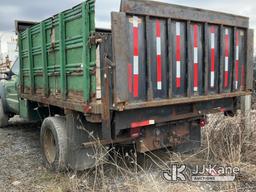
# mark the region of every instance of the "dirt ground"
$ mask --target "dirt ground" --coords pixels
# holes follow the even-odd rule
[[[55,182],[62,176],[52,173],[48,172],[42,165],[42,159],[40,151],[40,142],[39,138],[40,132],[39,128],[36,125],[23,122],[17,118],[15,118],[10,126],[6,128],[0,129],[0,187],[1,185],[0,191],[41,191],[52,187],[50,186],[55,186]]]
[[[171,183],[164,181],[161,175],[162,164],[165,164],[164,160],[160,159],[162,156],[170,162],[178,162],[192,164],[193,161],[203,164],[206,159],[205,152],[207,148],[202,148],[202,152],[198,152],[198,154],[191,154],[183,155],[167,153],[166,151],[160,151],[147,158],[150,162],[145,170],[138,170],[126,165],[115,165],[111,164],[80,173],[69,172],[63,173],[56,173],[49,171],[44,168],[40,151],[40,143],[39,139],[40,131],[36,125],[30,124],[23,122],[16,117],[10,126],[0,130],[0,192],[32,191],[59,192],[84,191],[167,191],[175,192],[178,191],[206,191],[239,191],[243,192],[256,191],[256,163],[246,159],[239,160],[239,166],[241,166],[242,172],[238,181],[229,183],[193,183],[189,182],[183,183]],[[211,125],[219,127],[224,126],[217,123],[225,118],[222,114],[212,121]],[[231,126],[236,125],[237,117],[232,118],[227,118],[227,124],[231,123]],[[225,160],[213,158],[213,161],[220,162]],[[256,119],[256,111],[252,117]],[[229,155],[228,158],[226,163],[230,163]],[[231,160],[236,163],[236,158]],[[252,154],[254,151],[246,152]],[[220,130],[221,134],[223,134],[223,130]],[[218,158],[222,155],[218,153]],[[254,143],[252,147],[256,148]],[[208,155],[211,153],[209,149]],[[211,148],[212,152],[215,149]]]

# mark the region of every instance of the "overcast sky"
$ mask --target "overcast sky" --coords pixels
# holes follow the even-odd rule
[[[21,20],[40,21],[49,17],[59,12],[72,7],[82,2],[82,0],[0,0],[0,35],[3,34],[3,42],[2,49],[5,50],[6,46],[5,42],[10,38],[10,35],[14,34],[15,27],[14,26],[14,20]],[[162,0],[160,1],[171,3],[202,8],[207,9],[226,12],[250,17],[250,28],[256,28],[256,0],[190,0]],[[111,26],[109,25],[110,13],[112,11],[118,11],[120,4],[120,0],[96,0],[96,19],[99,26],[102,27]]]

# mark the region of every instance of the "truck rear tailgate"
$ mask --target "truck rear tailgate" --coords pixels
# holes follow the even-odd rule
[[[167,4],[157,2],[126,0],[122,0],[121,12],[116,13],[112,13],[112,31],[114,58],[115,67],[114,74],[114,95],[115,107],[119,110],[187,103],[235,97],[249,94],[252,88],[253,50],[253,32],[249,29],[249,19],[245,17],[210,11]]]

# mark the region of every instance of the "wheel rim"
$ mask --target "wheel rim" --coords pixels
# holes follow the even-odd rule
[[[51,130],[49,128],[47,129],[46,130],[44,136],[44,150],[45,156],[48,162],[51,164],[55,161],[57,149],[56,151],[56,142],[53,134]]]

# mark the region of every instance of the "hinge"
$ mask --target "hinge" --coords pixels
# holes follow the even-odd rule
[[[90,35],[89,40],[89,44],[92,45],[96,45],[102,43],[103,41],[104,36],[99,33],[94,33]]]

